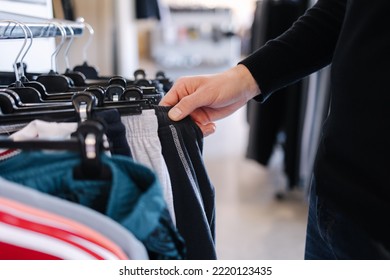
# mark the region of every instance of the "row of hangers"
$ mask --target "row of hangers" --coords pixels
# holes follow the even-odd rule
[[[70,27],[66,33],[66,27],[57,22],[53,23],[61,32],[61,41],[52,55],[51,70],[47,73],[37,74],[33,81],[26,77],[26,66],[23,60],[31,46],[33,42],[32,34],[28,27],[18,22],[8,22],[22,26],[25,33],[25,39],[21,50],[15,60],[14,67],[15,82],[0,88],[0,122],[5,123],[28,120],[39,117],[39,111],[55,110],[61,115],[60,109],[68,109],[74,102],[74,96],[89,93],[95,96],[94,104],[97,110],[116,107],[125,115],[125,109],[128,105],[128,114],[139,114],[141,109],[148,108],[150,104],[157,104],[173,83],[161,71],[156,74],[156,78],[152,80],[146,78],[146,73],[142,69],[134,71],[134,79],[130,80],[119,76],[109,77],[94,77],[88,80],[82,71],[93,68],[84,61],[83,66],[77,66],[79,71],[71,70],[67,57],[70,47],[74,39],[74,35]],[[67,68],[64,74],[58,74],[56,70],[56,56],[68,38],[68,42],[65,52],[65,56],[67,63]],[[87,24],[90,34],[93,35],[93,29]],[[5,29],[4,33],[13,31],[11,27]],[[23,54],[22,53],[29,39],[30,43]],[[30,113],[31,118],[27,118]]]
[[[33,42],[33,34],[27,25],[20,22],[9,20],[5,29],[0,35],[0,39],[12,37],[12,31],[17,26],[23,30],[24,36],[23,44],[14,62],[14,81],[9,84],[0,85],[0,124],[23,123],[38,119],[60,120],[75,117],[79,119],[78,129],[71,139],[63,140],[43,140],[39,139],[20,141],[15,141],[4,137],[0,138],[0,147],[28,150],[38,150],[45,149],[78,151],[81,156],[81,165],[74,168],[74,177],[80,179],[86,178],[90,179],[109,180],[111,176],[109,169],[101,163],[100,156],[104,150],[103,143],[104,126],[98,121],[92,118],[92,112],[110,109],[116,109],[123,115],[141,114],[143,109],[148,109],[159,102],[165,91],[169,89],[172,83],[163,72],[157,72],[155,80],[147,79],[144,71],[140,69],[134,72],[134,79],[128,79],[119,76],[107,77],[100,77],[94,67],[88,65],[86,58],[86,48],[84,48],[84,63],[70,70],[67,54],[75,37],[72,28],[58,22],[52,22],[47,25],[55,28],[61,33],[61,40],[51,57],[51,70],[47,73],[32,73],[28,74],[26,65],[23,61]],[[65,45],[68,40],[65,51],[66,67],[65,73],[59,74],[56,68],[56,61],[58,53]],[[93,34],[92,26],[84,23],[90,34],[90,39]],[[9,73],[0,73],[0,82],[2,76],[9,79]]]

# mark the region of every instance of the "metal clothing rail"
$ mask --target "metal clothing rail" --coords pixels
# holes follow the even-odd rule
[[[39,18],[4,12],[0,12],[0,39],[24,39],[26,36],[26,32],[24,29],[24,25],[31,30],[31,33],[34,38],[47,38],[52,37],[63,36],[64,29],[67,36],[82,36],[85,25],[84,23],[64,20],[48,19]],[[9,21],[19,22],[21,24],[16,24]],[[64,27],[62,31],[59,26]]]

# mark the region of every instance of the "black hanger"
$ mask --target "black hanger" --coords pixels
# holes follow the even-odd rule
[[[161,71],[157,71],[159,72],[156,72],[156,76],[155,79],[164,86],[163,87],[164,92],[168,92],[171,88],[173,85],[173,81],[171,79],[167,78],[165,72]]]
[[[22,85],[25,87],[30,87],[35,89],[39,92],[41,97],[46,95],[46,89],[44,85],[38,82],[33,80],[29,80],[26,76],[22,76],[21,79]],[[16,87],[16,84],[14,83],[9,86],[11,87]]]
[[[29,81],[26,77],[22,77],[20,81],[13,83],[7,87],[12,90],[19,95],[20,99],[23,103],[51,103],[49,104],[55,103],[59,101],[66,101],[71,99],[73,93],[55,93],[49,94],[46,90],[45,86],[41,83],[37,81]]]
[[[83,22],[84,26],[86,27],[89,32],[89,36],[86,44],[84,45],[83,50],[83,63],[80,65],[76,65],[73,69],[73,71],[79,72],[83,74],[86,78],[86,80],[103,80],[108,81],[111,77],[107,77],[99,76],[98,71],[94,66],[88,65],[88,61],[87,54],[88,48],[90,45],[92,41],[94,35],[94,31],[91,25],[85,22]]]
[[[126,79],[120,76],[114,76],[108,81],[108,85],[105,89],[105,99],[111,101],[118,101],[122,99],[121,97],[127,85],[127,83]]]
[[[73,102],[68,102],[44,105],[34,106],[34,104],[28,104],[31,106],[26,106],[18,107],[19,100],[10,91],[2,90],[0,93],[0,123],[20,123],[29,122],[36,119],[49,119],[54,120],[73,119],[78,120],[82,117],[84,117],[83,113],[85,112],[85,119],[90,117],[92,109],[96,104],[96,97],[90,93],[81,92],[80,94],[75,93],[71,101]]]
[[[39,102],[41,101],[36,102],[35,103],[35,99],[33,99],[34,102],[29,103],[27,102],[23,102],[21,95],[17,92],[9,88],[2,88],[4,89],[0,89],[0,92],[7,94],[11,97],[12,97],[15,102],[15,104],[17,108],[30,107],[37,107],[42,108],[45,106],[56,106],[63,105],[61,106],[67,105],[71,105],[70,101],[69,103],[63,102]]]
[[[153,85],[151,81],[151,80],[146,79],[146,74],[144,70],[143,69],[139,69],[134,71],[134,85],[140,86],[143,87],[149,87]]]
[[[95,80],[104,79],[106,80],[108,78],[104,77],[99,77],[98,72],[98,71],[95,67],[88,65],[87,61],[84,61],[83,64],[75,66],[72,71],[76,71],[82,73],[86,78],[87,79]]]
[[[71,88],[74,87],[74,83],[71,78],[54,71],[55,70],[51,70],[46,74],[42,74],[37,77],[36,81],[39,82],[45,86],[46,90],[49,95],[55,93],[65,93],[70,91],[74,89]]]
[[[23,62],[24,58],[28,52],[32,45],[33,41],[33,35],[31,29],[25,25],[19,22],[10,21],[9,24],[13,23],[16,25],[20,26],[24,33],[24,39],[23,44],[17,55],[13,64],[14,73],[14,78],[13,82],[9,84],[8,88],[19,94],[21,101],[27,103],[38,103],[42,101],[39,91],[35,88],[25,84],[28,80],[25,76],[26,65]],[[10,29],[10,33],[12,33],[12,29]]]
[[[22,110],[18,109],[13,98],[7,94],[0,92],[0,123],[5,124],[26,123],[38,119],[43,119],[60,120],[72,118],[77,118],[77,114],[74,109],[75,108],[56,110],[48,109],[44,107],[39,110],[34,111]]]
[[[121,96],[121,100],[125,100],[129,101],[140,100],[144,99],[143,91],[140,87],[136,86],[130,86],[125,89]]]
[[[20,54],[18,56],[15,61],[14,66],[14,73],[13,71],[14,78],[12,82],[8,84],[7,88],[12,90],[19,95],[21,102],[26,103],[39,103],[52,102],[49,100],[56,100],[66,98],[63,96],[59,96],[55,95],[49,96],[44,85],[38,81],[31,81],[26,77],[26,73],[27,65],[23,61],[24,58],[31,46],[32,42],[32,33],[30,45],[24,53],[20,62],[16,62]],[[43,74],[35,74],[39,76]],[[70,96],[66,97],[70,99]],[[27,30],[32,31],[29,29],[25,29]]]
[[[146,99],[150,100],[152,103],[157,105],[160,101],[164,95],[164,92],[160,89],[156,87],[150,86],[152,87],[141,87],[143,94],[143,98]]]
[[[61,33],[61,42],[60,42],[51,56],[51,70],[46,74],[42,74],[37,77],[36,81],[44,85],[48,94],[63,93],[71,91],[83,90],[79,88],[75,88],[74,82],[71,78],[64,75],[58,73],[56,69],[57,69],[57,64],[56,59],[59,52],[65,43],[66,37],[67,35],[65,27],[60,24],[56,22],[52,22],[52,24],[57,26],[57,28]]]
[[[29,86],[25,86],[24,84],[20,84],[18,85],[14,83],[9,86],[8,89],[13,91],[14,92],[18,95],[19,95],[20,99],[23,103],[40,103],[44,102],[42,98],[41,94],[36,88]]]
[[[148,79],[147,80],[145,71],[143,69],[139,69],[134,72],[134,81],[133,85],[139,87],[142,91],[142,98],[150,100],[153,104],[158,104],[163,96],[164,96],[165,92],[163,88],[163,84],[158,80],[157,79],[153,80]]]
[[[73,81],[74,86],[79,87],[83,87],[87,86],[86,81],[87,78],[86,77],[83,73],[79,71],[71,70],[68,67],[63,75],[69,78]]]
[[[69,30],[69,36],[67,36],[68,43],[64,52],[64,57],[65,61],[66,69],[63,75],[70,78],[73,82],[74,86],[79,86],[77,87],[86,86],[86,78],[84,74],[78,71],[75,71],[70,69],[69,56],[69,52],[72,44],[74,40],[75,36],[74,32],[72,28],[68,26],[64,26]]]
[[[2,89],[0,92],[0,103],[1,115],[13,115],[16,117],[18,114],[31,113],[31,116],[35,116],[35,114],[40,114],[49,113],[50,114],[63,109],[72,109],[70,102],[64,103],[54,103],[49,105],[40,103],[24,103],[19,99],[19,95],[10,90]]]
[[[15,82],[15,72],[11,71],[0,71],[0,86],[7,86]],[[38,73],[28,72],[26,63],[23,62],[24,68],[24,75],[28,80],[32,81],[36,79],[42,73]],[[20,63],[18,61],[18,68],[22,66],[19,66]]]
[[[81,123],[78,128],[75,134],[78,139],[79,139],[81,152],[81,162],[80,166],[76,166],[73,170],[73,175],[75,179],[84,180],[84,179],[91,180],[111,180],[112,176],[110,168],[106,165],[101,162],[101,154],[104,150],[103,143],[104,128],[102,124],[97,121],[88,120]]]
[[[73,168],[73,175],[76,180],[111,180],[112,176],[110,168],[101,162],[101,153],[104,152],[103,142],[104,128],[100,122],[88,120],[79,124],[76,132],[72,135],[71,139],[63,140],[51,140],[35,139],[19,141],[15,141],[9,138],[0,137],[0,148],[12,148],[26,150],[66,150],[79,152],[81,157],[81,163]]]
[[[54,121],[55,120],[61,121],[65,119],[71,119],[80,120],[80,111],[83,115],[81,116],[85,119],[91,118],[93,112],[97,112],[102,110],[115,109],[122,115],[134,115],[141,114],[143,109],[151,109],[152,107],[150,101],[146,100],[130,101],[121,101],[115,102],[102,100],[98,101],[96,93],[86,91],[82,92],[76,92],[72,98],[72,105],[67,105],[69,103],[43,106],[32,106],[20,108],[12,96],[5,92],[0,92],[0,123],[5,124],[20,123],[24,123],[32,121],[36,119],[50,120]]]

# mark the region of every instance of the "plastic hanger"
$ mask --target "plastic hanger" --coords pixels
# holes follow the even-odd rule
[[[17,103],[9,93],[0,91],[0,123],[4,124],[29,122],[36,119],[48,119],[61,121],[65,119],[79,119],[80,115],[80,112],[85,112],[84,119],[90,118],[93,112],[98,112],[103,110],[114,109],[118,111],[122,115],[134,115],[141,114],[143,109],[151,109],[151,104],[148,100],[130,101],[121,101],[117,102],[98,100],[99,95],[93,92],[83,91],[85,92],[75,92],[71,100],[71,105],[59,103],[61,104],[41,106],[18,107]]]
[[[135,86],[139,87],[142,91],[142,93],[143,99],[147,99],[149,100],[154,104],[158,104],[165,93],[163,89],[163,85],[157,80],[151,80],[146,78],[146,74],[144,70],[140,69],[139,69],[134,72],[134,86]]]
[[[81,153],[81,164],[73,169],[73,175],[75,179],[84,180],[105,180],[111,181],[112,175],[110,168],[106,165],[102,163],[101,158],[101,154],[103,151],[103,142],[104,128],[102,124],[96,121],[88,121],[88,120],[79,125],[76,133],[78,140],[79,138]]]
[[[40,93],[36,88],[30,86],[30,85],[25,77],[23,60],[26,55],[31,47],[33,39],[32,31],[24,24],[17,21],[12,20],[2,21],[4,22],[8,22],[8,27],[4,31],[4,36],[9,30],[9,35],[12,35],[12,32],[15,27],[18,26],[22,29],[24,34],[24,38],[22,46],[17,55],[13,64],[14,74],[14,82],[7,87],[11,89],[16,93],[20,95],[20,99],[24,102],[38,103],[42,101]],[[15,24],[13,28],[10,28],[11,24]],[[27,44],[29,37],[31,43]]]
[[[20,141],[15,141],[9,138],[0,137],[0,148],[10,148],[26,150],[63,150],[79,152],[81,157],[81,163],[73,168],[73,175],[76,180],[111,180],[112,176],[110,168],[101,162],[101,155],[104,150],[103,143],[104,127],[100,122],[93,120],[88,120],[79,124],[77,130],[70,139],[64,140],[51,140],[35,139]]]
[[[81,104],[85,104],[86,118],[91,116],[92,108],[97,105],[96,98],[92,93],[83,92],[75,93],[72,98],[70,102],[65,102],[50,104],[27,104],[30,106],[24,106],[18,98],[18,95],[13,94],[11,90],[7,89],[2,89],[4,90],[0,90],[0,106],[2,114],[12,114],[17,115],[25,113],[30,113],[33,117],[37,114],[47,113],[47,111],[51,111],[53,113],[57,113],[63,110],[72,110],[80,114],[81,110]]]
[[[47,98],[50,98],[50,94],[61,93],[65,93],[73,90],[75,91],[80,89],[72,88],[74,84],[72,80],[68,77],[64,75],[59,74],[57,71],[57,64],[56,60],[59,52],[63,46],[65,42],[66,36],[66,31],[64,27],[60,23],[56,22],[51,22],[51,24],[55,25],[61,34],[61,40],[60,42],[51,56],[51,70],[46,74],[42,74],[37,77],[36,81],[42,83],[45,87],[48,94]],[[59,96],[54,97],[55,100],[61,97]]]
[[[60,103],[37,106],[29,106],[21,107],[17,106],[18,100],[12,94],[10,91],[2,90],[0,93],[0,123],[13,123],[28,122],[37,119],[51,119],[53,120],[58,119],[60,120],[73,118],[77,119],[78,116],[82,116],[81,112],[85,107],[86,118],[90,116],[92,109],[96,103],[96,97],[90,93],[88,93],[88,98],[85,97],[86,93],[82,92],[79,94],[75,93],[72,98],[71,103]]]
[[[22,47],[17,56],[13,65],[15,78],[15,82],[9,85],[8,88],[11,89],[20,96],[21,101],[24,103],[50,103],[54,102],[58,100],[71,99],[72,94],[61,95],[55,94],[48,94],[44,85],[38,81],[30,81],[26,78],[25,73],[25,65],[23,61],[25,57],[32,45],[33,41],[33,35],[30,29],[24,24],[15,21],[11,21],[18,25],[20,25],[24,33],[25,37]],[[24,49],[27,44],[28,39],[30,39],[30,42],[26,50],[23,52]],[[22,58],[18,61],[20,56]]]
[[[145,71],[141,69],[138,69],[134,71],[134,85],[145,87],[149,87],[152,86],[152,82],[150,80],[146,79],[146,75]]]
[[[129,101],[140,100],[144,99],[143,91],[140,87],[134,86],[130,86],[125,89],[121,96],[121,100],[125,100]]]
[[[110,79],[108,83],[109,85],[105,88],[105,92],[106,100],[115,101],[119,101],[126,87],[127,83],[126,79],[120,76],[115,76],[111,78]]]
[[[80,98],[87,98],[84,96],[94,96],[97,106],[94,110],[115,109],[119,110],[121,114],[140,114],[144,108],[150,108],[150,102],[140,100],[137,102],[105,103],[106,91],[101,92],[98,87],[93,90],[91,88],[89,93],[84,92],[52,94],[45,95],[45,97],[64,99],[72,102],[57,103],[44,104],[38,92],[34,88],[24,87],[17,87],[18,93],[11,88],[0,92],[0,121],[7,123],[24,122],[48,117],[58,119],[66,117],[73,117],[78,109],[75,104],[75,100],[80,100]],[[24,76],[24,73],[20,74],[16,67],[19,57],[27,42],[27,32],[24,28],[25,32],[25,40],[23,46],[16,59],[14,64],[17,83],[16,84],[21,85],[21,80],[20,76]],[[126,81],[123,77],[112,77],[109,83],[113,86],[126,86]],[[55,57],[62,44],[61,43],[52,56],[52,66],[55,66]],[[57,26],[63,32],[64,28]],[[23,61],[21,61],[19,65],[23,65]],[[32,43],[32,33],[30,37]],[[28,50],[24,53],[23,58],[27,52]]]
[[[69,40],[68,38],[69,41],[66,47],[64,54],[66,69],[64,75],[70,78],[73,82],[75,86],[79,87],[86,86],[86,76],[82,73],[78,71],[71,70],[70,67],[69,58],[69,54],[70,48],[74,40],[74,32],[72,28],[68,26],[67,27],[70,33]]]
[[[0,92],[8,95],[13,99],[18,110],[18,108],[20,108],[27,107],[25,108],[32,107],[36,107],[43,108],[46,106],[51,106],[62,105],[62,106],[72,104],[69,102],[40,102],[36,103],[36,102],[29,103],[23,102],[21,98],[20,99],[20,94],[9,88],[3,88],[5,89],[0,89]],[[9,103],[8,105],[5,106],[9,106]]]
[[[0,123],[5,124],[26,123],[32,121],[36,119],[42,119],[61,120],[66,119],[73,118],[77,117],[77,115],[74,108],[57,110],[55,110],[45,107],[39,109],[41,110],[23,110],[20,108],[18,108],[14,100],[10,95],[0,92]]]
[[[163,88],[164,92],[168,92],[171,88],[173,85],[173,81],[171,79],[167,78],[164,72],[162,71],[158,71],[155,76],[156,80],[163,85]]]
[[[11,114],[26,113],[30,112],[33,113],[37,113],[45,111],[52,111],[66,109],[71,109],[72,103],[69,102],[53,103],[48,104],[44,103],[24,103],[20,100],[19,95],[11,90],[7,89],[0,89],[0,106],[2,114]]]
[[[87,55],[88,49],[92,41],[94,34],[94,30],[91,25],[85,22],[83,18],[78,18],[78,20],[76,21],[82,22],[89,32],[89,36],[86,44],[84,45],[83,50],[83,63],[80,65],[78,65],[73,68],[74,71],[80,72],[87,78],[85,79],[94,80],[107,80],[110,78],[106,77],[100,77],[98,73],[98,71],[95,67],[88,65],[88,60]]]
[[[20,123],[29,122],[36,119],[47,119],[54,120],[73,119],[82,121],[90,118],[93,109],[97,104],[95,96],[90,93],[85,92],[75,93],[71,101],[71,105],[64,104],[45,106],[32,106],[20,108],[16,104],[15,99],[8,93],[0,90],[0,123],[6,124],[7,123]],[[101,110],[105,108],[100,108]]]

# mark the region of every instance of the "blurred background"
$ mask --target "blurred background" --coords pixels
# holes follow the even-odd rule
[[[219,259],[303,259],[307,212],[307,192],[321,123],[327,110],[328,77],[327,68],[275,94],[264,104],[251,102],[228,118],[218,121],[216,133],[206,138],[203,152],[205,164],[216,190],[217,251]],[[86,62],[94,67],[101,76],[119,75],[132,79],[135,70],[143,69],[148,77],[153,78],[159,70],[174,82],[180,76],[217,73],[237,64],[241,59],[284,31],[313,4],[307,0],[196,0],[54,0],[16,1],[0,0],[0,11],[13,12],[49,18],[51,13],[57,18],[88,23],[92,29],[85,30],[83,35],[75,38],[66,61],[62,53],[58,55],[57,66],[59,72],[65,71],[67,61],[73,67]],[[25,61],[31,71],[46,71],[50,70],[51,56],[43,57],[43,53],[51,53],[57,42],[53,39],[43,39],[34,44]],[[1,57],[0,71],[12,71],[13,55]],[[2,52],[16,52],[14,42],[7,42],[1,45]],[[25,8],[29,1],[34,3],[34,9]]]

